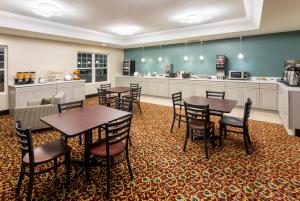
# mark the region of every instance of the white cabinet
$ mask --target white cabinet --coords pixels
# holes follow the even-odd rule
[[[209,91],[224,92],[225,90],[225,81],[210,81],[209,86]]]
[[[28,101],[32,100],[52,97],[61,91],[65,92],[66,98],[66,102],[70,102],[77,101],[85,99],[85,80],[78,80],[80,81],[57,82],[40,84],[20,85],[9,85],[9,96],[10,104],[9,106],[11,111],[17,107],[26,107]]]
[[[148,85],[148,94],[153,96],[157,96],[168,97],[168,93],[169,89],[168,79],[162,78],[149,78]]]
[[[238,106],[242,106],[244,105],[243,101],[242,84],[243,83],[237,82],[227,82],[226,84],[225,95],[225,99],[236,100]]]
[[[130,85],[130,77],[116,77],[116,86],[119,87],[129,87]]]
[[[193,88],[194,96],[204,96],[205,98],[206,94],[206,91],[209,90],[209,81],[203,80],[198,80],[194,81],[194,86]]]
[[[278,95],[278,112],[284,125],[288,128],[289,128],[289,94],[288,90],[284,90],[286,89],[282,86],[279,86]]]
[[[245,103],[249,97],[252,101],[252,107],[257,108],[259,107],[259,103],[260,99],[259,98],[260,92],[259,87],[259,83],[250,83],[245,82],[247,83],[243,83],[243,103]]]
[[[278,87],[277,83],[275,84],[260,84],[260,103],[259,107],[262,109],[264,109],[277,110],[278,100]]]
[[[185,98],[192,96],[193,96],[193,81],[189,80],[182,80],[174,79],[170,79],[169,82],[169,97],[171,97],[173,93],[182,92],[182,97]]]

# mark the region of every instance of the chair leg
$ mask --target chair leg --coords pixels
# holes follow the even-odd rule
[[[57,173],[57,158],[55,158],[54,161],[54,171],[56,175]]]
[[[106,188],[107,186],[106,191],[106,198],[109,199],[110,199],[110,179],[111,175],[110,168],[110,161],[108,158],[107,162],[106,179]]]
[[[189,135],[189,128],[187,128],[186,135],[184,143],[183,150],[185,153],[186,149],[187,142]]]
[[[180,127],[181,123],[181,115],[179,115],[178,127]]]
[[[19,194],[20,193],[20,189],[22,184],[23,178],[24,180],[25,170],[25,164],[22,163],[21,168],[20,176],[19,177],[17,186],[16,193]]]
[[[222,145],[222,136],[223,128],[222,130],[223,124],[220,124],[219,133],[219,144],[220,148]]]
[[[208,139],[207,134],[204,135],[205,149],[205,156],[207,160],[209,159],[208,152],[208,143],[209,137]]]
[[[83,136],[79,135],[79,144],[82,145],[82,137]]]
[[[249,133],[249,129],[247,127],[246,129],[246,133],[249,145],[253,144],[251,142],[251,141]]]
[[[31,201],[33,188],[34,176],[34,167],[32,166],[30,166],[30,171],[29,178],[28,187],[27,196],[26,200],[29,201]]]
[[[130,175],[131,180],[133,180],[133,176],[132,169],[130,163],[128,149],[128,144],[126,147],[126,152],[125,153],[127,162],[128,168]]]
[[[70,182],[70,152],[69,152],[65,154],[65,162],[66,176],[66,184],[68,185]]]
[[[175,113],[173,116],[173,120],[170,132],[172,133],[175,122],[175,117],[176,119]]]
[[[193,143],[194,139],[194,129],[190,129],[191,133],[191,140]]]
[[[243,133],[244,143],[246,151],[246,154],[249,154],[248,143],[247,135],[244,129]]]
[[[212,134],[211,134],[212,136],[211,140],[212,138],[212,140],[211,144],[212,142],[212,147],[216,147],[215,138],[215,127],[213,127],[212,130]]]
[[[132,143],[130,135],[129,137],[129,143],[131,147],[132,145]]]
[[[142,112],[140,104],[140,100],[138,103],[138,107],[141,114]]]
[[[226,140],[227,134],[227,126],[225,124],[223,128],[224,130],[224,137]]]

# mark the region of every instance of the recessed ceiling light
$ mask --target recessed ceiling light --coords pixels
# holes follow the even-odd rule
[[[49,18],[49,17],[56,16],[61,16],[62,14],[57,6],[51,3],[39,3],[36,8],[32,9],[33,12],[38,15]]]
[[[109,29],[110,31],[122,36],[127,36],[132,35],[138,32],[142,29],[141,27],[133,25],[117,25],[119,26],[114,26]]]
[[[177,19],[180,23],[189,24],[197,24],[209,19],[213,18],[212,17],[211,15],[200,13],[188,13],[190,14],[186,14],[179,17]]]

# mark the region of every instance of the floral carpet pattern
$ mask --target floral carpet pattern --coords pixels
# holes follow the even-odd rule
[[[130,149],[130,158],[135,180],[131,181],[125,161],[113,169],[111,187],[112,200],[165,200],[169,201],[198,200],[300,200],[300,138],[288,135],[282,125],[256,121],[250,121],[250,135],[252,140],[251,155],[245,155],[242,136],[230,132],[224,141],[222,147],[209,147],[210,153],[210,159],[206,160],[204,156],[204,145],[202,141],[189,142],[185,154],[182,150],[185,132],[185,124],[178,128],[176,124],[173,134],[169,132],[172,118],[172,108],[164,106],[142,103],[143,114],[139,114],[138,110],[134,110],[131,136],[132,142]],[[104,200],[105,184],[105,170],[99,167],[92,167],[90,182],[86,182],[84,173],[77,175],[78,170],[77,166],[72,166],[71,184],[65,188],[65,176],[64,167],[60,166],[57,176],[52,172],[35,176],[33,195],[33,200]],[[8,200],[25,199],[28,178],[24,180],[19,198],[14,194],[20,169],[21,155],[13,127],[13,118],[9,115],[2,115],[0,119],[0,200]],[[60,137],[58,132],[51,130],[33,133],[34,144],[39,144],[51,141]],[[83,159],[83,148],[78,142],[78,138],[70,139],[69,144],[72,148],[72,159]],[[97,98],[91,98],[86,101],[86,105],[97,104]]]

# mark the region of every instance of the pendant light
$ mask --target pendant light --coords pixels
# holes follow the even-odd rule
[[[203,53],[203,49],[202,45],[203,47],[203,42],[201,40],[201,47],[200,45],[201,49],[201,53],[199,58],[202,62],[204,59]]]
[[[188,59],[189,59],[187,55],[186,54],[185,56],[186,52],[187,43],[185,43],[184,54],[184,59],[183,57],[184,61],[188,61]]]
[[[163,59],[162,58],[162,46],[160,44],[160,57],[159,55],[158,60],[160,63]]]
[[[242,52],[242,37],[240,37],[240,53],[238,55],[238,59],[244,59],[244,56]]]
[[[146,60],[144,56],[144,46],[142,47],[142,51],[143,57],[142,55],[141,62],[143,62],[143,64]]]

